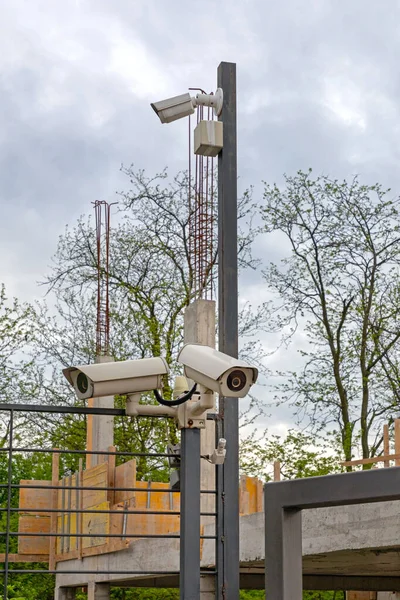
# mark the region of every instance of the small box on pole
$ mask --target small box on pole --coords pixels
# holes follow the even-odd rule
[[[222,121],[209,121],[203,120],[198,123],[194,131],[194,154],[212,157],[216,157],[223,147],[223,125]]]

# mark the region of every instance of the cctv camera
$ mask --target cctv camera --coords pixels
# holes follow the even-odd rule
[[[151,106],[160,119],[161,123],[169,123],[193,114],[197,106],[213,107],[215,115],[220,116],[223,104],[223,91],[219,87],[214,94],[210,94],[198,93],[196,97],[192,97],[187,93],[171,98],[151,104]]]
[[[197,344],[187,344],[182,349],[178,357],[178,361],[184,365],[184,370],[185,376],[193,380],[204,387],[225,397],[233,397],[242,398],[247,394],[251,386],[256,382],[258,375],[258,370],[247,363],[220,352],[208,346]]]
[[[193,114],[195,109],[195,105],[192,98],[189,93],[187,93],[172,98],[151,104],[151,106],[158,116],[159,116],[161,123],[169,123],[179,119]]]
[[[64,369],[63,373],[67,380],[74,388],[79,399],[121,394],[133,394],[152,390],[162,387],[162,377],[169,372],[168,365],[162,357],[142,359],[89,365],[81,365]]]

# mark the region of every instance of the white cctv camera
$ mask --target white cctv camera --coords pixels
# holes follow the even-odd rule
[[[178,360],[184,367],[185,376],[208,389],[225,397],[233,397],[242,398],[247,394],[251,386],[256,382],[258,375],[258,370],[247,363],[220,352],[208,346],[197,344],[186,344],[179,353]]]
[[[196,97],[192,97],[187,93],[171,98],[151,104],[151,106],[160,119],[161,123],[169,123],[193,114],[197,106],[205,106],[212,107],[217,116],[221,113],[223,104],[223,93],[221,88],[218,88],[215,94],[210,94],[198,93]]]
[[[112,395],[134,394],[153,390],[162,387],[162,379],[169,371],[166,361],[162,357],[144,359],[86,365],[81,365],[64,369],[63,373],[67,380],[74,388],[79,399]]]
[[[189,93],[187,93],[175,97],[151,104],[151,106],[160,119],[161,123],[169,123],[194,113],[195,105],[192,98]]]

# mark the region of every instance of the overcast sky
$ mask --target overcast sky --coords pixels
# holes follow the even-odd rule
[[[399,193],[400,87],[398,61],[400,54],[400,3],[396,0],[286,0],[282,2],[263,0],[227,0],[194,2],[150,0],[0,0],[0,245],[1,255],[0,280],[6,284],[8,293],[29,300],[44,293],[35,283],[43,277],[66,223],[73,224],[79,215],[92,212],[91,202],[96,199],[114,200],[115,191],[126,188],[127,180],[119,171],[120,163],[132,164],[153,174],[168,165],[171,174],[187,166],[187,121],[161,126],[148,104],[184,92],[193,85],[212,91],[216,86],[216,68],[221,60],[236,62],[238,79],[238,140],[240,185],[256,184],[256,194],[261,190],[261,180],[280,181],[283,174],[313,167],[314,171],[340,178],[358,173],[368,184],[377,181]],[[272,244],[265,240],[261,249],[268,260]],[[256,283],[244,292],[250,298],[257,292]]]

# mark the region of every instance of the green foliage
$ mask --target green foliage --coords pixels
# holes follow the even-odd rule
[[[145,588],[126,589],[122,588],[112,589],[111,596],[112,600],[179,600],[180,596],[180,593],[178,589],[167,589]]]
[[[364,186],[355,177],[351,182],[331,180],[325,176],[313,179],[311,171],[305,173],[300,171],[294,177],[285,177],[285,188],[266,184],[262,212],[266,233],[278,232],[284,236],[289,246],[289,253],[281,263],[269,265],[264,274],[268,287],[279,299],[270,305],[272,326],[283,331],[287,342],[300,328],[305,334],[300,352],[303,363],[301,369],[282,373],[282,384],[277,387],[277,401],[290,401],[298,416],[318,430],[335,426],[340,433],[343,451],[347,460],[352,458],[356,440],[360,439],[363,458],[376,454],[381,447],[382,441],[378,425],[397,409],[399,399],[400,281],[400,228],[399,221],[400,199],[392,197],[378,185]]]
[[[242,472],[252,476],[256,476],[266,481],[272,480],[272,466],[275,461],[279,461],[281,466],[281,476],[285,479],[291,479],[324,475],[340,471],[340,458],[334,436],[328,436],[324,440],[313,435],[290,429],[285,439],[277,435],[269,436],[266,431],[262,436],[256,437],[256,433],[243,441],[240,447],[240,467]]]

